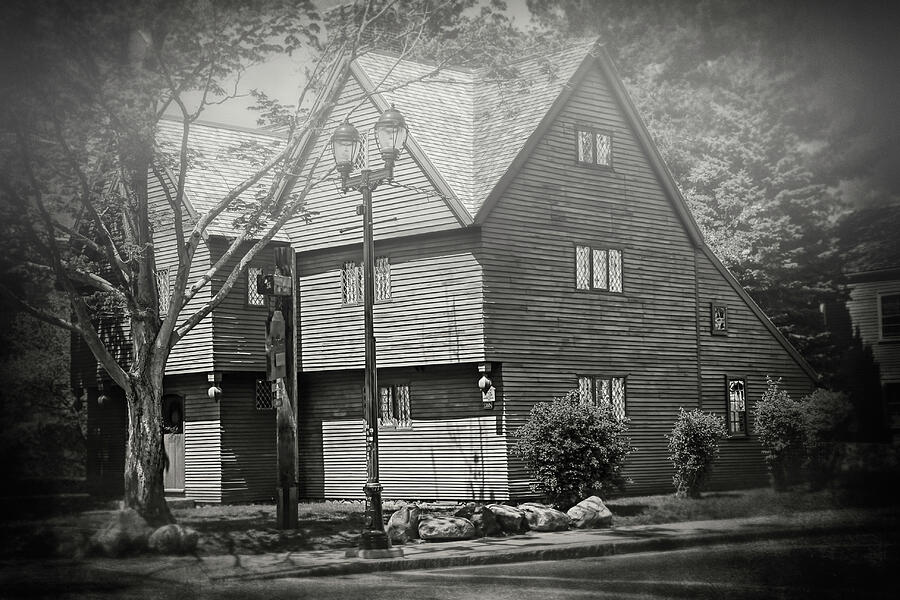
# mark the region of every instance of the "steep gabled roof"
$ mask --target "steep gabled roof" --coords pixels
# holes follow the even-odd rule
[[[269,132],[210,123],[196,122],[191,125],[188,144],[190,165],[186,174],[185,203],[187,210],[197,215],[210,211],[221,199],[249,177],[255,171],[252,156],[260,158],[262,148],[277,150],[285,144],[284,136]],[[163,119],[159,122],[157,140],[162,151],[177,157],[181,142],[182,128],[180,120]],[[229,237],[239,232],[233,226],[234,220],[242,216],[243,212],[237,209],[223,211],[207,228],[207,234]],[[268,192],[274,176],[270,174],[240,196],[241,200],[251,202],[257,192]],[[286,234],[277,233],[274,240],[288,241]]]

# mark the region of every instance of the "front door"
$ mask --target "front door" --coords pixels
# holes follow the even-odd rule
[[[183,398],[175,395],[168,395],[163,398],[164,444],[167,459],[164,479],[165,491],[180,493],[184,491],[184,430],[183,426],[184,404]]]

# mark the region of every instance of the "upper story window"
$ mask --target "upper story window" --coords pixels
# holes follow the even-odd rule
[[[623,292],[622,253],[621,249],[603,249],[578,245],[576,249],[576,289],[587,289],[602,290],[617,293]]]
[[[576,135],[576,143],[577,161],[579,164],[605,167],[612,167],[612,161],[611,135],[591,128],[586,128],[576,127],[575,131]]]
[[[363,266],[361,262],[347,261],[342,266],[342,304],[348,305],[363,303]],[[388,257],[375,257],[375,301],[387,300],[391,298],[391,276],[390,261]]]
[[[728,322],[727,308],[724,304],[712,303],[710,307],[711,331],[713,335],[723,335],[727,334]]]
[[[247,271],[247,294],[246,301],[249,306],[265,306],[266,304],[265,296],[263,294],[259,293],[257,283],[258,279],[263,273],[263,269],[259,267],[254,267],[250,266]]]
[[[747,435],[748,431],[747,426],[746,393],[746,381],[742,378],[727,378],[727,402],[728,432],[732,434]]]
[[[880,304],[879,309],[881,338],[885,339],[900,338],[900,294],[880,295]]]
[[[412,427],[410,400],[410,390],[408,384],[398,384],[396,385],[380,386],[379,391],[380,411],[379,426],[388,428],[407,429]]]
[[[620,419],[624,419],[626,415],[625,377],[587,376],[578,376],[578,389],[582,402],[590,403],[599,406],[610,406],[615,416]]]
[[[157,269],[156,274],[155,273],[158,298],[159,316],[161,319],[169,312],[171,293],[170,268]]]

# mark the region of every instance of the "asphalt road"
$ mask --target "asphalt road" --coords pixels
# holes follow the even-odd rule
[[[595,558],[371,574],[340,577],[287,579],[220,583],[186,582],[179,584],[147,578],[112,577],[99,572],[45,573],[31,582],[7,580],[0,590],[0,598],[49,598],[108,599],[112,598],[245,599],[331,599],[404,600],[454,599],[541,600],[587,598],[661,599],[666,598],[768,599],[900,598],[900,554],[897,542],[886,533],[813,537]]]

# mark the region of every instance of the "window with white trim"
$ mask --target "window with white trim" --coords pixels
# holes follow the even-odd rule
[[[257,280],[263,273],[263,268],[250,266],[247,271],[247,294],[246,301],[248,306],[265,306],[266,302],[265,295],[258,292]]]
[[[626,416],[626,382],[624,377],[588,376],[578,376],[578,389],[582,402],[588,403],[599,406],[610,406],[615,416],[623,420]]]
[[[342,295],[342,304],[349,305],[362,303],[364,298],[363,277],[363,266],[361,262],[348,261],[343,263],[341,273]],[[391,270],[389,257],[375,257],[375,301],[383,301],[391,298]]]
[[[586,290],[598,290],[619,293],[623,292],[623,265],[622,250],[614,248],[598,248],[582,245],[575,245],[575,260],[576,288]]]
[[[575,127],[576,141],[576,154],[578,163],[584,165],[598,166],[607,168],[612,166],[612,139],[610,134],[590,128]]]
[[[880,295],[879,306],[880,330],[882,339],[900,339],[900,294]]]
[[[396,385],[379,386],[379,426],[387,428],[408,429],[412,427],[410,399],[410,390],[408,384],[394,384]]]
[[[727,378],[726,392],[727,396],[727,411],[728,431],[730,434],[747,435],[748,431],[747,426],[746,393],[746,380],[742,378]]]
[[[170,268],[157,269],[155,274],[157,290],[158,304],[158,314],[161,319],[164,318],[168,311],[170,306],[171,293]]]

